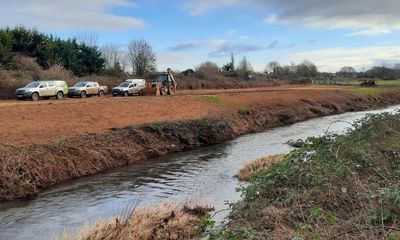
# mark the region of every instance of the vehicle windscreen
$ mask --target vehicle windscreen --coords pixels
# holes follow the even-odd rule
[[[41,82],[32,82],[30,83],[24,87],[28,88],[34,88],[39,87],[40,83]]]
[[[167,75],[158,75],[153,79],[152,83],[163,82],[167,80]]]
[[[123,82],[125,83],[122,83],[118,86],[121,87],[127,87],[131,84],[127,82]]]
[[[79,82],[75,84],[74,87],[85,87],[86,86],[86,82]]]

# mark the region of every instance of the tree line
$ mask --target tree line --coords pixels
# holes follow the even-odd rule
[[[0,68],[10,68],[13,56],[20,55],[36,58],[38,64],[45,69],[47,69],[54,65],[59,65],[79,76],[94,74],[99,74],[104,68],[104,64],[105,60],[101,57],[101,53],[96,46],[89,46],[84,43],[78,42],[76,38],[64,40],[53,36],[41,33],[34,29],[27,29],[21,26],[12,29],[8,28],[0,29]]]
[[[156,55],[149,43],[144,40],[132,40],[128,45],[127,51],[122,51],[117,44],[109,43],[99,47],[95,38],[86,36],[86,40],[71,38],[66,40],[39,32],[35,29],[28,29],[22,26],[7,28],[0,29],[0,68],[9,69],[13,67],[11,63],[13,58],[20,55],[35,58],[38,64],[45,69],[58,65],[78,76],[95,74],[99,75],[103,74],[115,76],[125,75],[129,71],[136,76],[142,76],[157,70],[157,62]],[[366,71],[356,71],[352,66],[345,66],[335,73],[320,73],[316,65],[309,61],[305,60],[297,64],[282,65],[276,61],[268,62],[262,74],[274,79],[305,79],[314,78],[321,75],[328,76],[339,76],[349,78],[359,78],[400,79],[400,63],[393,67],[381,66],[373,67]],[[187,74],[194,74],[201,79],[210,76],[216,76],[222,72],[229,76],[250,80],[255,73],[249,61],[245,56],[236,64],[234,55],[232,53],[230,61],[220,67],[216,64],[210,61],[202,63],[194,69],[188,69],[182,73]]]
[[[89,35],[82,37],[85,39],[71,38],[66,40],[39,32],[35,29],[28,29],[22,26],[12,28],[4,28],[0,29],[0,68],[7,69],[12,69],[12,59],[16,56],[25,56],[35,58],[37,62],[42,68],[47,69],[54,65],[58,65],[78,76],[82,76],[94,74],[98,75],[102,74],[117,75],[126,74],[126,66],[131,67],[133,75],[141,76],[148,72],[156,71],[156,56],[150,44],[143,40],[133,40],[129,43],[127,52],[120,51],[117,45],[111,44],[104,45],[102,48],[98,47],[95,37]]]

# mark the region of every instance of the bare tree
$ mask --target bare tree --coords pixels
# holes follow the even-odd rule
[[[114,68],[117,64],[122,65],[123,53],[119,48],[118,45],[111,43],[107,43],[101,47],[102,56],[105,60],[105,67],[108,69],[110,69]]]
[[[231,65],[232,71],[235,71],[235,60],[234,55],[235,54],[231,53]]]
[[[304,60],[304,61],[296,66],[296,75],[299,77],[314,77],[318,74],[318,70],[314,63],[311,62],[307,60]]]
[[[129,65],[128,52],[124,51],[121,52],[120,64],[122,68],[124,71],[128,71]]]
[[[271,73],[275,75],[278,75],[280,71],[278,71],[282,68],[279,62],[275,61],[270,61],[272,62],[269,62],[265,68],[265,72],[267,73]]]
[[[77,41],[82,44],[84,44],[91,47],[95,47],[98,46],[99,36],[99,35],[93,32],[87,31],[85,32],[83,32],[77,35],[76,36]]]
[[[199,65],[196,69],[197,72],[200,72],[204,74],[209,77],[211,77],[217,75],[220,71],[220,69],[217,64],[214,63],[209,61],[207,61]]]
[[[243,57],[239,63],[236,70],[239,72],[242,72],[247,73],[253,70],[252,69],[250,62],[247,60],[246,56],[243,56]]]
[[[250,63],[244,55],[243,57],[238,64],[236,71],[238,75],[239,76],[246,80],[251,78],[251,73],[253,70]]]
[[[133,74],[137,76],[142,76],[147,73],[156,71],[156,55],[153,51],[151,46],[144,40],[133,40],[129,43],[128,48],[128,59],[132,67]]]
[[[345,66],[341,68],[337,74],[345,77],[351,77],[355,75],[356,74],[356,70],[353,67],[349,66]]]

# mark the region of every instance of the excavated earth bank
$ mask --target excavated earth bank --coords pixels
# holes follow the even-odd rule
[[[261,102],[249,108],[241,108],[238,112],[226,113],[217,116],[193,120],[163,122],[136,126],[129,126],[122,128],[114,128],[102,133],[95,133],[71,138],[54,143],[42,144],[33,144],[29,146],[0,144],[0,197],[2,201],[33,196],[43,189],[75,178],[92,175],[106,170],[125,166],[144,160],[149,160],[168,153],[179,152],[220,143],[244,134],[262,131],[271,128],[291,124],[311,118],[341,113],[349,111],[357,111],[386,106],[400,103],[400,94],[386,93],[378,97],[340,93],[334,98],[312,100],[304,98],[290,105],[273,107],[267,102]]]

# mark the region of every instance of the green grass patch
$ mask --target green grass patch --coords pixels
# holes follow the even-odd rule
[[[374,96],[381,96],[382,94],[389,93],[399,93],[400,91],[400,86],[390,85],[392,86],[387,85],[386,86],[368,87],[362,87],[346,90],[347,91],[348,91],[355,94],[360,94]]]
[[[201,96],[201,99],[208,102],[215,103],[221,103],[222,101],[222,97],[217,95],[203,95],[205,96]]]
[[[400,80],[380,80],[376,81],[376,84],[379,86],[400,86]]]
[[[377,80],[375,81],[378,87],[379,86],[399,86],[400,88],[400,79],[398,80]],[[360,86],[360,84],[364,81],[343,81],[341,82],[332,82],[333,85],[352,86]],[[318,82],[315,84],[320,85],[325,85],[328,83],[322,84],[318,84]]]
[[[369,88],[359,88],[348,90],[351,91],[353,93],[358,94],[362,94],[374,96],[378,96],[382,94],[383,92],[381,88],[373,87]]]
[[[241,115],[250,115],[251,113],[250,109],[246,106],[241,106],[239,109],[238,113]]]

